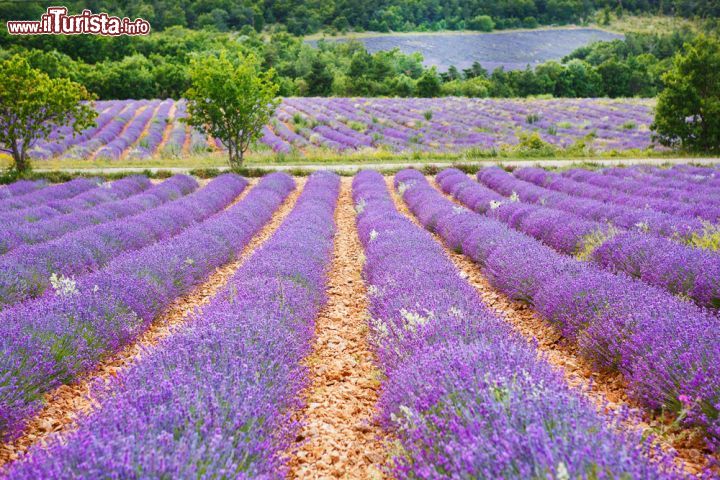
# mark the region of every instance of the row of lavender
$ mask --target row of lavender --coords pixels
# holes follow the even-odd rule
[[[35,181],[21,180],[8,185],[0,186],[0,200],[6,199],[11,197],[24,195],[33,191],[43,188],[47,184],[43,181]]]
[[[65,279],[46,294],[35,300],[23,302],[0,313],[2,328],[0,377],[6,379],[0,386],[0,433],[10,437],[22,429],[23,421],[38,408],[44,393],[60,384],[71,381],[80,373],[92,368],[108,354],[115,351],[146,329],[150,322],[173,300],[200,282],[217,267],[231,261],[270,217],[280,203],[294,187],[293,179],[283,174],[271,175],[262,180],[245,199],[230,209],[212,216],[247,186],[247,180],[232,174],[220,176],[195,196],[194,201],[209,203],[201,222],[185,228],[176,229],[173,235],[136,251],[117,256],[102,269],[75,279]]]
[[[639,176],[646,180],[650,176],[650,181],[659,182],[665,180],[670,182],[679,181],[684,184],[713,186],[720,187],[720,171],[717,167],[699,166],[682,164],[676,165],[669,169],[663,169],[655,167],[641,166],[637,166],[624,169],[615,169],[614,174],[635,176]]]
[[[716,178],[718,168],[679,165],[668,170],[639,166],[627,168],[615,168],[603,170],[602,174],[580,170],[573,170],[563,173],[564,177],[585,181],[585,196],[597,194],[595,186],[607,187],[615,195],[610,195],[610,200],[617,202],[620,197],[628,198],[627,192],[636,200],[640,200],[647,209],[702,221],[703,230],[692,235],[686,241],[696,247],[720,251],[720,179]]]
[[[518,143],[517,131],[538,132],[543,140],[559,147],[566,147],[583,138],[600,150],[644,149],[652,145],[649,126],[652,121],[652,103],[634,100],[612,101],[599,99],[509,100],[454,98],[416,99],[322,98],[290,98],[281,103],[274,126],[274,135],[265,140],[276,149],[283,149],[293,146],[327,146],[340,150],[379,147],[391,150],[458,151],[469,148],[491,149]]]
[[[718,188],[711,186],[705,186],[695,183],[691,184],[678,178],[660,183],[648,184],[653,182],[647,175],[640,178],[618,175],[619,169],[610,169],[600,172],[596,172],[580,169],[573,169],[563,172],[564,176],[609,190],[616,193],[647,199],[646,206],[661,211],[677,215],[688,215],[703,218],[709,221],[716,221],[719,217],[717,210],[708,211],[698,210],[687,210],[690,206],[701,207],[712,207],[716,209],[720,204],[720,198]]]
[[[570,170],[561,174],[547,172],[538,168],[524,168],[515,172],[516,177],[549,189],[585,199],[586,208],[581,216],[592,215],[596,219],[605,218],[615,224],[628,229],[637,228],[705,249],[720,250],[720,192],[714,178],[717,168],[680,166],[667,171],[658,169],[650,170],[651,175],[642,175],[640,181],[618,181],[617,177],[637,174],[637,167],[629,169],[608,169],[601,174],[582,170]],[[698,175],[688,176],[683,173],[689,169],[705,172],[707,176]],[[654,181],[661,182],[662,188],[655,187],[649,190],[643,183]],[[590,181],[608,186],[602,189]],[[582,178],[586,181],[577,181],[570,177]],[[602,214],[603,207],[609,211],[607,215]],[[674,200],[667,200],[668,195]]]
[[[675,478],[676,474],[666,462],[661,469],[645,460],[642,441],[637,435],[617,433],[619,418],[599,415],[587,399],[569,389],[561,375],[537,356],[537,352],[485,307],[474,288],[462,277],[433,238],[396,211],[382,176],[375,172],[361,172],[353,181],[353,195],[358,213],[358,231],[365,250],[366,260],[363,272],[370,296],[372,342],[386,377],[379,404],[382,424],[396,434],[403,450],[394,460],[394,477],[405,478]],[[407,172],[397,175],[397,183],[422,219],[436,201],[420,185],[404,190],[415,177]],[[442,222],[459,220],[452,207]]]
[[[652,104],[641,100],[566,99],[544,100],[512,100],[449,98],[423,99],[317,98],[285,98],[269,124],[263,130],[261,144],[277,152],[304,151],[317,148],[339,151],[374,149],[397,151],[460,151],[471,148],[490,149],[517,144],[519,132],[538,132],[544,141],[559,147],[567,147],[581,139],[601,150],[647,149],[652,144],[649,126],[652,121]],[[149,156],[174,156],[211,150],[222,146],[215,139],[209,139],[180,121],[186,114],[186,102],[169,100],[98,101],[98,125],[73,138],[65,131],[54,131],[51,139],[35,146],[31,155],[36,158],[145,158]]]
[[[527,302],[548,320],[556,324],[567,338],[577,342],[580,354],[592,361],[595,366],[622,372],[628,383],[631,395],[650,409],[666,408],[680,415],[689,424],[701,425],[706,429],[709,443],[717,447],[720,436],[720,374],[716,367],[720,362],[720,331],[717,327],[717,317],[690,303],[680,300],[671,294],[622,274],[611,273],[559,253],[531,237],[511,229],[503,223],[457,206],[430,185],[418,171],[402,171],[396,177],[407,190],[404,197],[423,225],[438,232],[451,248],[460,250],[482,266],[484,272],[494,286],[515,299]]]
[[[307,385],[302,359],[308,354],[313,335],[313,321],[325,299],[325,281],[333,244],[333,214],[339,191],[339,177],[319,171],[310,177],[292,212],[271,238],[244,263],[221,292],[182,331],[166,339],[109,386],[100,409],[83,419],[77,431],[12,467],[7,478],[85,478],[106,476],[108,471],[123,478],[286,478],[284,452],[293,440],[298,426],[290,415],[297,406],[300,390]],[[285,174],[274,174],[261,182],[239,206],[209,222],[197,231],[211,231],[236,250],[269,215],[294,183]]]
[[[131,176],[112,182],[100,183],[95,187],[68,198],[55,198],[45,199],[44,203],[28,206],[23,204],[15,205],[14,208],[0,213],[0,222],[5,223],[18,224],[42,221],[61,215],[67,214],[94,207],[102,203],[122,199],[140,192],[150,187],[152,183],[144,176]],[[53,197],[62,192],[54,188],[47,189],[53,193]]]
[[[52,201],[57,201],[70,198],[95,188],[100,184],[100,179],[92,179],[78,178],[68,182],[31,190],[26,193],[19,195],[13,195],[7,198],[0,200],[0,215],[5,215],[12,212],[15,212],[35,206],[43,205]],[[26,184],[20,181],[21,185]]]
[[[629,231],[570,213],[583,200],[570,198],[564,199],[565,210],[549,207],[555,203],[546,198],[555,196],[553,192],[515,178],[501,169],[494,167],[481,170],[478,174],[478,180],[490,186],[485,188],[457,169],[447,169],[437,175],[438,183],[444,192],[452,195],[471,210],[488,215],[542,241],[559,252],[590,260],[607,269],[627,274],[676,294],[687,296],[703,307],[720,308],[720,256],[715,253],[698,249],[638,230]]]
[[[136,214],[172,198],[176,191],[167,187],[174,182],[160,184],[153,187],[150,181],[144,176],[132,176],[110,183],[106,183],[69,199],[52,201],[39,206],[26,208],[0,215],[0,221],[5,227],[0,233],[0,254],[10,251],[24,244],[34,244],[48,241],[75,230]]]
[[[137,214],[77,230],[50,241],[33,245],[29,244],[23,245],[0,257],[0,309],[22,301],[42,295],[53,284],[54,279],[88,273],[101,267],[122,253],[139,249],[175,234],[187,227],[210,216],[228,204],[245,187],[244,183],[214,180],[204,188],[190,195],[199,186],[194,178],[184,175],[175,175],[156,190],[153,202],[142,203]],[[153,204],[160,205],[151,209]]]
[[[95,126],[85,130],[75,137],[63,129],[53,132],[49,140],[35,145],[31,153],[32,158],[45,159],[58,157],[62,159],[91,158],[117,160],[121,158],[146,158],[153,156],[177,157],[187,153],[197,153],[206,151],[210,148],[207,138],[181,121],[186,115],[186,104],[184,100],[177,101],[163,100],[132,100],[97,102],[98,117]]]
[[[554,190],[635,209],[646,209],[680,218],[713,222],[720,220],[720,200],[716,187],[696,187],[696,195],[679,192],[675,189],[649,189],[643,182],[619,179],[613,176],[581,169],[571,169],[560,174],[549,172],[540,168],[523,168],[516,172],[517,177]],[[666,198],[671,193],[674,199]]]
[[[587,219],[609,224],[627,230],[640,230],[664,237],[689,243],[696,237],[706,234],[707,224],[699,218],[682,217],[656,211],[650,208],[639,208],[615,203],[612,196],[602,200],[591,198],[586,194],[586,184],[540,169],[527,168],[517,170],[514,174],[518,179],[525,180],[525,184],[517,185],[518,189],[514,191],[526,200],[567,211]],[[496,186],[489,177],[483,179],[492,189]],[[530,184],[544,187],[539,193]]]

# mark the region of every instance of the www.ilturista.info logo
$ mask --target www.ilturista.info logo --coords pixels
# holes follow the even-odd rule
[[[139,18],[132,20],[115,16],[111,16],[106,13],[93,14],[90,10],[84,9],[80,15],[68,15],[67,7],[48,7],[46,13],[42,15],[40,21],[6,21],[9,35],[38,35],[47,34],[64,35],[85,34],[109,36],[134,35],[147,35],[150,31],[150,24],[145,19]]]

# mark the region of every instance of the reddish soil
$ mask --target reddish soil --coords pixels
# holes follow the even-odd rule
[[[366,288],[361,277],[362,265],[360,259],[363,252],[355,227],[355,213],[351,195],[351,178],[342,178],[341,192],[335,215],[336,229],[334,254],[328,278],[328,302],[320,312],[315,325],[315,341],[312,352],[305,362],[310,370],[311,384],[305,393],[306,406],[296,417],[304,424],[297,438],[297,450],[290,453],[291,478],[315,479],[322,478],[382,478],[382,464],[386,459],[381,428],[374,422],[375,408],[378,394],[380,373],[373,363],[373,356],[368,341]]]

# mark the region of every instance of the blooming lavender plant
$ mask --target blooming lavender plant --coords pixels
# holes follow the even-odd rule
[[[0,233],[0,253],[5,253],[23,245],[33,245],[51,240],[74,231],[138,214],[172,200],[179,198],[184,192],[188,193],[192,187],[193,183],[183,176],[175,176],[158,185],[152,187],[141,194],[131,196],[111,202],[101,203],[96,207],[62,215],[58,215],[58,211],[48,206],[20,211],[18,213],[24,212],[22,218],[37,220],[30,222],[17,221],[9,224],[7,228]],[[144,177],[134,180],[144,185],[150,182]],[[122,194],[131,192],[131,188],[124,188]],[[51,213],[48,209],[54,211],[54,215],[47,218]],[[79,205],[85,205],[89,203],[84,201]],[[94,201],[98,199],[97,195],[93,197]],[[70,206],[63,203],[64,208]],[[38,220],[45,216],[46,220]]]
[[[100,179],[92,179],[78,178],[68,182],[32,191],[23,195],[12,196],[5,199],[0,200],[0,214],[2,214],[44,204],[49,202],[73,197],[79,194],[97,187],[100,183]]]
[[[378,149],[399,152],[427,151],[460,152],[470,149],[492,150],[518,144],[518,133],[536,133],[546,142],[558,147],[568,147],[580,141],[587,147],[602,151],[651,148],[652,144],[649,126],[652,121],[652,104],[641,100],[559,99],[546,100],[441,98],[426,99],[420,98],[315,98],[284,98],[274,117],[264,130],[261,142],[277,152],[289,152],[293,149],[315,148],[339,151],[360,151]],[[84,132],[73,141],[60,132],[31,153],[36,158],[94,156],[98,158],[116,159],[128,152],[132,156],[144,157],[157,154],[182,154],[186,131],[180,120],[185,114],[185,100],[178,101],[166,145],[162,148],[162,133],[173,101],[128,100],[99,104],[98,126]],[[216,139],[209,139],[199,131],[193,129],[190,133],[190,152],[197,153],[220,147]],[[537,122],[527,123],[528,116],[538,116]],[[636,125],[634,129],[623,128],[629,123]]]
[[[47,185],[45,181],[39,180],[35,181],[23,180],[19,180],[8,185],[0,186],[0,200],[16,196],[24,195],[44,187]]]
[[[520,169],[511,175],[496,166],[479,170],[477,177],[481,183],[504,195],[509,196],[516,192],[523,201],[536,203],[572,213],[580,217],[603,223],[610,223],[617,227],[628,230],[640,230],[661,236],[685,241],[704,232],[705,226],[701,220],[684,217],[679,217],[647,209],[640,209],[589,198],[582,194],[588,188],[582,183],[551,174],[542,169]]]
[[[234,177],[222,176],[214,180],[204,188],[195,193],[133,216],[82,229],[48,242],[36,245],[24,245],[0,258],[0,306],[4,307],[42,294],[49,286],[49,278],[52,273],[67,275],[80,275],[96,270],[121,253],[138,249],[178,233],[198,221],[204,219],[222,209],[245,188],[246,182]],[[192,177],[181,175],[173,184],[179,189],[178,198],[196,189],[197,183]]]
[[[159,101],[155,100],[137,108],[142,110],[131,118],[127,123],[123,125],[117,136],[116,136],[96,152],[95,158],[107,158],[112,160],[116,160],[120,158],[128,148],[136,142],[143,132],[146,126],[151,120],[160,103]]]
[[[45,220],[56,216],[90,208],[102,203],[127,198],[151,187],[151,183],[145,176],[129,176],[114,182],[101,184],[97,187],[70,198],[51,201],[41,205],[0,213],[0,222],[4,224],[12,224]]]
[[[149,123],[149,127],[145,133],[138,139],[134,150],[130,152],[130,156],[134,158],[146,158],[151,156],[162,142],[164,134],[168,124],[169,118],[168,116],[173,103],[173,100],[164,100],[158,107]]]
[[[130,252],[115,259],[99,272],[76,279],[55,275],[53,279],[54,292],[1,312],[4,333],[0,350],[5,354],[0,363],[1,377],[11,379],[0,385],[0,429],[7,437],[17,433],[27,415],[37,410],[42,393],[62,383],[70,381],[79,373],[93,367],[100,360],[137,336],[172,300],[198,283],[217,267],[231,260],[269,218],[285,196],[294,188],[294,182],[285,174],[276,174],[265,179],[239,204],[187,229],[180,234],[135,252]],[[230,173],[218,178],[222,183],[233,181],[245,186],[246,181]]]
[[[547,244],[558,251],[592,261],[604,268],[617,272],[623,272],[647,283],[690,298],[703,307],[720,308],[720,256],[643,232],[622,232],[605,224],[580,218],[568,212],[534,204],[514,202],[502,196],[496,208],[490,210],[476,207],[475,198],[490,198],[495,192],[473,181],[458,169],[447,169],[436,177],[441,188],[472,210],[484,213]]]
[[[699,197],[691,195],[677,193],[677,190],[667,189],[648,188],[646,184],[629,179],[621,179],[616,177],[581,169],[573,169],[562,173],[565,177],[598,187],[605,193],[603,200],[639,208],[647,208],[682,217],[699,218],[712,222],[717,222],[720,217],[720,196],[710,192],[701,192]],[[589,193],[595,193],[594,189]],[[592,198],[598,198],[594,194]]]
[[[453,203],[429,185],[419,171],[407,170],[396,174],[396,182],[414,184],[403,195],[409,206],[425,226],[434,228],[443,238],[462,239],[461,250],[480,264],[491,283],[513,298],[528,302],[549,321],[556,323],[567,337],[577,342],[580,353],[599,367],[620,371],[626,377],[631,395],[650,409],[667,408],[683,416],[685,422],[706,428],[709,443],[716,445],[720,434],[720,374],[716,367],[720,362],[720,331],[716,328],[717,318],[693,304],[680,300],[671,294],[621,274],[607,272],[559,253],[532,238],[469,210],[458,214]]]
[[[113,472],[121,477],[134,477],[140,470],[143,476],[154,478],[286,478],[284,451],[293,440],[298,424],[290,417],[297,406],[300,390],[307,385],[305,368],[299,363],[310,352],[314,318],[325,300],[325,281],[333,244],[333,214],[339,190],[339,178],[325,171],[311,175],[292,212],[270,239],[252,254],[217,296],[192,319],[187,327],[164,340],[100,393],[101,408],[82,420],[76,433],[12,466],[7,478],[29,478],[63,476],[86,478]],[[236,251],[276,208],[282,196],[265,191],[253,196],[255,188],[240,205],[216,218],[212,229],[230,234],[221,241]]]
[[[382,423],[396,434],[402,451],[394,460],[393,475],[400,478],[590,478],[599,475],[611,478],[675,478],[668,463],[664,472],[641,455],[643,442],[635,435],[616,432],[617,419],[599,415],[586,399],[569,389],[562,378],[535,351],[483,305],[475,290],[462,278],[434,239],[395,210],[382,178],[377,172],[360,172],[352,182],[355,203],[364,205],[358,217],[358,230],[365,249],[366,260],[363,275],[369,286],[372,339],[381,367],[387,375],[379,403]],[[417,188],[412,177],[398,175],[407,197]],[[457,219],[467,213],[449,210]]]

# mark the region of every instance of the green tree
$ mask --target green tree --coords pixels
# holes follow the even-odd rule
[[[13,168],[20,173],[30,170],[28,151],[40,140],[46,140],[53,130],[60,127],[70,127],[73,135],[94,125],[94,120],[98,113],[86,102],[94,99],[83,86],[65,78],[52,79],[46,74],[34,68],[20,55],[15,55],[0,63],[0,144],[4,150],[11,154],[13,159]]]
[[[660,143],[669,146],[679,145],[688,149],[715,153],[720,152],[720,73],[720,40],[701,35],[695,41],[686,45],[684,54],[678,54],[673,61],[673,66],[663,77],[665,88],[660,94],[657,103],[655,120],[652,126]]]
[[[600,96],[601,92],[602,79],[592,66],[581,60],[573,59],[564,68],[556,85],[555,95],[561,97],[595,97]]]
[[[430,69],[425,71],[417,82],[417,94],[421,97],[435,97],[439,95],[441,91],[441,81],[434,66]]]
[[[258,60],[252,55],[244,56],[240,53],[234,61],[230,59],[225,51],[221,51],[220,56],[210,56],[194,59],[191,64],[190,78],[191,86],[185,95],[188,101],[188,123],[203,130],[208,134],[219,139],[228,150],[230,167],[241,167],[245,151],[260,135],[263,127],[269,120],[278,104],[277,93],[279,88],[274,79],[275,73],[273,69],[261,71]]]
[[[632,72],[629,66],[625,63],[613,58],[604,62],[597,67],[597,72],[602,78],[603,85],[605,94],[610,97],[632,96],[629,85]]]
[[[331,92],[334,76],[327,66],[319,56],[316,56],[314,60],[312,61],[310,74],[305,79],[308,86],[308,95],[313,96],[323,96],[327,95]]]
[[[478,31],[489,32],[493,30],[495,26],[495,24],[490,16],[484,15],[478,15],[467,22],[468,29]]]

